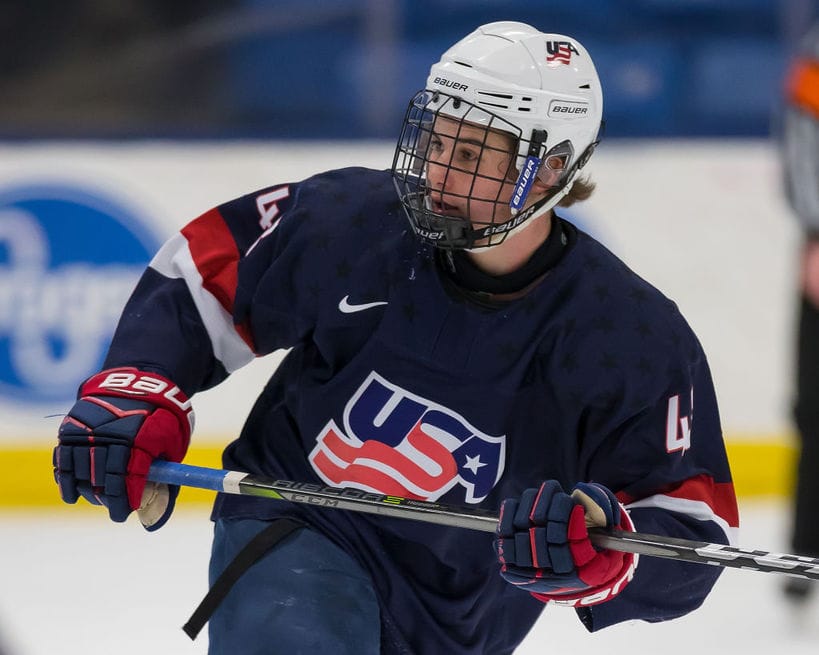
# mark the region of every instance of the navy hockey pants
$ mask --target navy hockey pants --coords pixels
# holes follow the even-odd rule
[[[209,622],[209,655],[265,655],[334,654],[377,655],[380,651],[380,612],[372,583],[367,573],[348,554],[321,535],[304,527],[289,535],[258,561],[245,571],[221,602]],[[247,542],[268,526],[268,522],[251,519],[221,519],[216,522],[210,568],[211,585]]]

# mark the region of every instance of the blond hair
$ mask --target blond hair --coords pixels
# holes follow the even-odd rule
[[[569,192],[557,205],[563,207],[568,207],[578,202],[587,200],[594,192],[596,185],[587,175],[576,179]]]

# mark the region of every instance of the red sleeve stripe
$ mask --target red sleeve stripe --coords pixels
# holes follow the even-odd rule
[[[180,231],[188,242],[188,246],[194,263],[202,278],[202,287],[215,297],[228,314],[232,315],[238,281],[238,266],[240,254],[234,238],[218,209],[211,209]],[[254,347],[252,336],[247,326],[242,324],[235,324],[235,329],[253,351]]]
[[[238,278],[238,265],[240,254],[231,233],[218,210],[212,209],[183,228],[181,232],[187,241],[192,258],[202,278],[202,286],[215,297],[226,311],[232,312]]]
[[[733,544],[735,534],[739,524],[739,515],[733,483],[716,483],[711,476],[704,474],[687,479],[678,484],[662,489],[656,495],[636,500],[623,493],[617,494],[620,501],[630,509],[642,507],[656,507],[688,515],[701,520],[710,520],[719,524]]]
[[[235,294],[234,290],[227,292],[213,281],[223,282],[227,276],[224,272],[211,275],[206,279],[200,271],[191,251],[191,243],[183,234],[178,233],[166,242],[151,262],[151,268],[168,278],[184,280],[188,292],[197,308],[201,321],[209,336],[215,357],[222,363],[228,372],[232,372],[240,368],[254,359],[253,341],[247,326],[238,326],[233,322],[232,313],[223,303],[219,296],[232,298]],[[234,280],[236,268],[234,264]]]

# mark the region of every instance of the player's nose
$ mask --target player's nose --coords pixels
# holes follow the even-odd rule
[[[437,193],[439,201],[444,194],[453,194],[457,184],[457,175],[447,163],[430,162],[427,171],[428,185],[430,190],[433,195]]]

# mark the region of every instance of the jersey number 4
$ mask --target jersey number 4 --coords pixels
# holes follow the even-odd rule
[[[289,186],[283,186],[262,194],[256,198],[256,205],[260,216],[259,225],[263,231],[253,244],[247,250],[245,255],[247,255],[267,236],[277,227],[280,216],[279,202],[289,197]]]
[[[688,415],[680,416],[680,396],[676,395],[669,398],[666,425],[666,448],[668,453],[680,451],[685,452],[691,445],[691,430],[693,411],[693,388],[692,386],[690,409]]]
[[[263,230],[267,230],[273,227],[275,221],[279,214],[278,202],[289,197],[289,187],[285,186],[260,195],[255,199],[260,216],[259,225]]]

